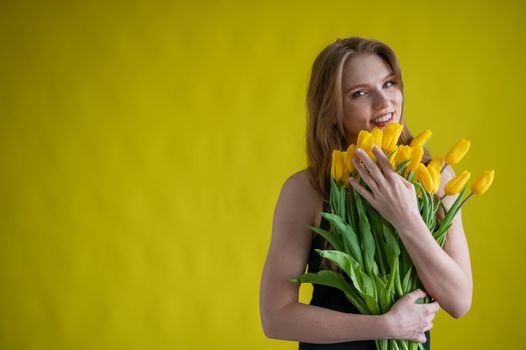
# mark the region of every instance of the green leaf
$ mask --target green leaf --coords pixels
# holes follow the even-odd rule
[[[413,264],[411,259],[405,247],[401,241],[400,239],[400,247],[401,253],[400,264],[399,269],[402,276],[404,276]]]
[[[331,232],[325,230],[319,227],[311,226],[312,225],[307,225],[310,229],[319,234],[323,237],[337,250],[343,251],[344,250],[342,240],[335,234]]]
[[[356,212],[356,208],[354,204],[354,199],[352,193],[353,192],[349,190],[346,194],[347,202],[347,220],[348,222],[351,226],[354,232],[358,232],[358,225]]]
[[[344,251],[352,255],[355,260],[361,265],[363,266],[364,263],[358,235],[354,231],[351,226],[344,222],[340,216],[333,214],[322,212],[321,214],[327,221],[331,222],[337,232],[342,236],[343,240],[343,245],[345,249],[338,249],[338,250]]]
[[[326,250],[314,249],[320,256],[324,258],[332,261],[350,278],[352,283],[358,292],[362,295],[366,293],[362,276],[359,272],[363,270],[362,269],[358,262],[350,255],[340,251],[334,250]]]
[[[365,295],[363,296],[369,296],[375,300],[376,302],[378,298],[378,296],[376,286],[373,279],[367,274],[362,270],[359,270],[358,273],[360,276],[362,280],[364,288]]]
[[[381,312],[382,314],[388,312],[392,305],[393,305],[392,294],[393,293],[389,292],[386,284],[379,276],[375,275],[372,276],[375,280],[378,292],[378,299],[380,307]]]
[[[349,285],[347,281],[339,274],[334,271],[330,270],[322,270],[315,273],[308,273],[292,277],[288,280],[295,283],[313,283],[327,286],[336,288],[342,291],[347,294],[351,294],[352,290]]]
[[[364,253],[365,269],[368,274],[378,274],[378,267],[374,259],[375,251],[375,244],[374,239],[372,235],[370,226],[359,194],[355,191],[356,204],[359,217],[359,227],[360,237],[362,245],[362,249]]]
[[[384,220],[382,227],[383,236],[385,241],[385,250],[388,263],[389,262],[391,270],[393,267],[393,261],[398,258],[401,252],[400,247],[394,233],[394,229],[390,223]]]
[[[376,258],[381,274],[384,275],[388,273],[387,270],[385,252],[385,242],[383,239],[383,232],[382,234],[384,220],[376,211],[371,205],[366,202],[367,206],[367,212],[370,219],[371,224],[371,231],[375,244],[376,251],[375,249]]]
[[[370,314],[375,315],[377,315],[381,314],[380,308],[377,301],[372,297],[368,295],[364,295],[363,297],[368,308],[370,312]]]
[[[295,283],[312,283],[335,288],[341,290],[346,296],[357,308],[361,313],[366,314],[369,312],[365,303],[361,298],[359,294],[354,287],[345,280],[343,276],[332,270],[322,270],[316,273],[308,273],[293,277],[288,280]]]
[[[397,258],[393,258],[395,259],[391,262],[392,266],[389,276],[389,281],[387,285],[387,289],[390,294],[393,290],[395,285],[395,283],[399,277],[399,259]]]
[[[376,301],[376,289],[369,276],[365,274],[359,264],[348,254],[334,250],[324,250],[314,249],[322,257],[332,261],[344,272],[350,277],[355,293],[350,292],[346,295],[363,314],[378,314],[380,310]],[[366,308],[366,313],[361,310]],[[363,305],[360,305],[360,300]]]
[[[331,176],[331,189],[329,201],[330,203],[330,207],[333,213],[337,214],[343,211],[340,204],[341,192],[341,188],[343,187],[339,181],[335,181]]]
[[[412,278],[411,277],[413,269],[413,267],[411,266],[404,277],[402,283],[403,294],[405,295],[405,294],[409,293],[409,292],[411,288],[411,282]]]

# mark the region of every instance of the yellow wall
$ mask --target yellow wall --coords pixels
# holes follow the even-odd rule
[[[259,315],[259,282],[268,247],[274,206],[284,179],[304,167],[305,93],[309,69],[320,49],[337,38],[355,35],[383,40],[394,48],[400,59],[406,87],[405,117],[414,133],[429,127],[434,133],[430,149],[442,154],[462,136],[472,140],[470,155],[455,170],[470,169],[475,175],[487,168],[495,168],[496,182],[485,196],[470,201],[463,211],[465,228],[471,251],[475,288],[472,308],[464,318],[455,321],[442,310],[437,316],[431,336],[434,349],[489,349],[518,347],[522,343],[523,287],[524,227],[522,223],[525,192],[523,176],[526,77],[525,4],[519,1],[442,1],[431,4],[419,1],[281,1],[257,2],[83,1],[42,2],[2,1],[0,11],[0,349],[296,349],[297,343],[267,339],[261,329]],[[300,300],[309,302],[310,287],[303,286]]]

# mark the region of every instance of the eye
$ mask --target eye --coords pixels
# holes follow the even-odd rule
[[[354,98],[359,97],[364,95],[360,95],[360,93],[364,93],[365,95],[365,91],[361,90],[357,90],[359,91],[354,92],[351,96]]]
[[[354,99],[355,98],[365,95],[366,92],[362,90],[359,90],[355,92],[351,95]],[[391,80],[386,82],[385,81],[384,85],[387,85],[388,88],[396,84],[396,82]]]

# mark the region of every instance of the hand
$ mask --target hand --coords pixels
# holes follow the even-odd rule
[[[366,152],[361,149],[356,149],[356,154],[359,158],[353,158],[353,163],[360,176],[371,190],[369,191],[357,182],[355,178],[350,177],[349,182],[356,190],[359,194],[363,197],[375,208],[377,212],[389,222],[400,232],[402,227],[406,227],[415,218],[422,220],[419,212],[415,186],[393,170],[387,158],[381,149],[375,144],[373,150],[380,167],[372,160]]]
[[[391,325],[391,329],[394,339],[407,340],[425,343],[427,340],[424,333],[433,327],[433,322],[436,312],[440,309],[439,303],[435,301],[429,304],[415,304],[417,299],[422,298],[427,294],[420,289],[407,294],[397,301],[385,315]]]

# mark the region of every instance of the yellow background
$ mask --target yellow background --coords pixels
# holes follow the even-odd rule
[[[496,169],[495,185],[482,197],[471,200],[463,211],[465,229],[470,245],[475,288],[472,308],[465,317],[455,320],[440,310],[431,333],[433,349],[501,349],[518,347],[523,343],[524,287],[524,140],[526,79],[525,2],[515,1],[415,2],[375,1],[282,1],[260,2],[228,1],[141,1],[2,1],[0,8],[0,199],[0,349],[296,349],[297,343],[265,338],[259,319],[259,282],[270,239],[273,210],[284,179],[304,167],[305,92],[310,66],[321,49],[336,39],[353,35],[379,39],[391,45],[399,57],[406,87],[405,117],[414,133],[429,127],[435,134],[429,144],[432,151],[442,154],[462,136],[473,141],[470,153],[455,170],[470,169],[475,176],[487,167]],[[310,302],[311,285],[301,287],[301,302]]]

